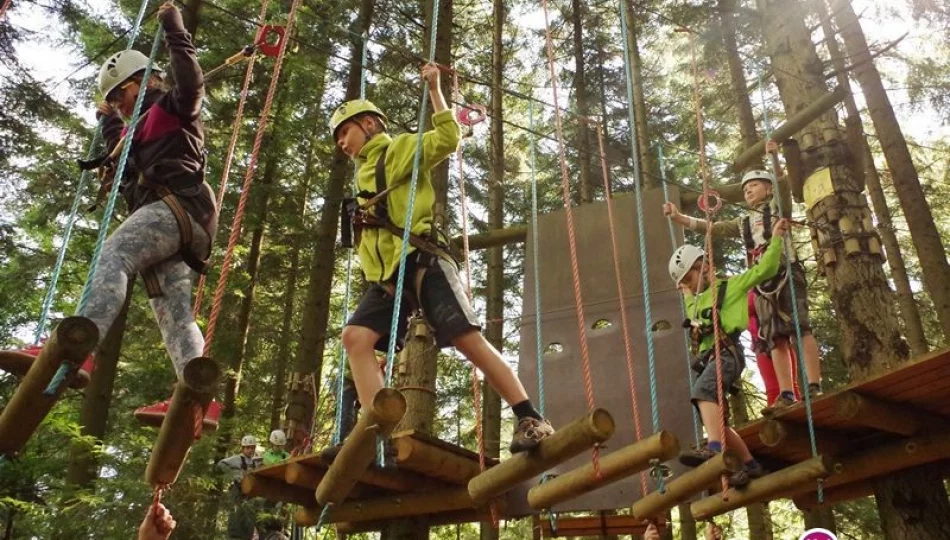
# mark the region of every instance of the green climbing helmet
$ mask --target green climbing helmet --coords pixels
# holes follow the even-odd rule
[[[385,114],[374,104],[371,101],[363,99],[357,99],[345,102],[336,109],[331,117],[330,126],[334,141],[336,140],[338,130],[343,123],[361,114],[368,113],[375,115],[383,121],[387,120]]]

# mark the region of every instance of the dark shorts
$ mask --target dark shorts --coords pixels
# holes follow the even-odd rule
[[[787,278],[777,292],[769,294],[763,294],[759,289],[755,289],[755,308],[759,326],[758,335],[754,341],[756,352],[768,353],[775,348],[777,341],[795,339],[797,334],[794,321],[793,300],[797,308],[802,336],[812,334],[808,314],[807,286],[804,268],[800,263],[792,263],[792,279],[794,283],[795,293],[794,300],[792,294],[792,287]],[[774,290],[769,283],[760,289],[767,291]]]
[[[453,340],[473,330],[482,330],[469,301],[455,264],[438,257],[435,264],[427,268],[422,283],[421,295],[416,294],[416,252],[407,257],[404,285],[409,294],[421,299],[422,308],[430,325],[434,328],[437,346],[441,348],[449,346]],[[381,284],[372,284],[363,297],[347,324],[368,328],[380,334],[381,338],[375,343],[375,349],[384,352],[388,350],[388,346],[394,308],[394,298]],[[397,350],[401,350],[404,345],[412,308],[405,294],[401,300],[397,332]],[[394,273],[393,284],[397,277]]]
[[[701,373],[695,378],[690,395],[691,400],[695,405],[697,401],[719,402],[718,389],[717,363],[713,354]],[[722,368],[723,395],[726,399],[731,388],[738,387],[744,365],[744,359],[737,358],[735,353],[730,349],[723,348],[721,352]]]

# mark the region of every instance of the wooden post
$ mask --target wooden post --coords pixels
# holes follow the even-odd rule
[[[689,471],[667,483],[665,493],[654,491],[634,503],[631,509],[632,514],[641,520],[647,519],[662,518],[670,509],[718,481],[721,475],[738,471],[742,468],[741,460],[733,450],[726,450],[712,458],[693,470]]]
[[[596,478],[592,462],[532,488],[528,492],[528,505],[537,510],[549,509],[554,505],[607,485],[646,469],[654,458],[662,463],[676,456],[679,452],[679,443],[674,435],[665,431],[661,431],[649,437],[602,457],[599,462],[601,479]]]
[[[817,479],[825,477],[832,473],[831,461],[822,455],[759,478],[752,480],[747,486],[741,489],[730,488],[725,497],[721,494],[715,494],[695,502],[691,506],[691,512],[695,520],[705,520],[737,508],[760,502],[769,501],[792,491],[803,485],[815,483]]]
[[[65,389],[62,384],[55,396],[45,396],[44,392],[62,363],[67,362],[73,365],[71,377],[75,377],[76,369],[96,347],[99,337],[97,328],[93,322],[83,317],[70,317],[63,320],[52,333],[46,342],[42,351],[32,364],[0,415],[0,455],[12,455],[21,450]]]
[[[282,502],[300,505],[303,508],[315,506],[311,490],[289,485],[274,479],[248,473],[241,481],[241,492],[248,497],[260,497],[272,502]]]
[[[290,463],[286,465],[284,473],[284,478],[287,483],[294,486],[315,490],[326,472],[322,469],[312,467],[299,463]]]
[[[837,104],[850,92],[842,86],[833,91],[825,94],[797,113],[775,129],[771,136],[773,140],[780,141],[790,137],[797,133]],[[737,173],[742,171],[765,154],[765,141],[761,140],[752,146],[744,150],[736,159],[732,166],[732,171]]]
[[[609,413],[601,408],[594,411],[562,428],[550,437],[542,441],[534,451],[515,454],[505,461],[483,472],[469,481],[468,490],[476,504],[481,506],[516,486],[535,477],[591,447],[610,439],[615,429],[615,424]]]
[[[339,453],[316,490],[316,501],[322,506],[329,503],[340,504],[376,457],[377,437],[387,438],[406,413],[406,400],[398,390],[383,387],[374,397],[372,407],[363,409],[362,414],[352,432],[345,440]]]
[[[416,472],[432,478],[458,485],[466,485],[470,479],[476,476],[481,472],[479,462],[472,460],[433,445],[426,444],[411,437],[401,437],[392,439],[396,452],[396,462],[399,468]]]
[[[175,384],[170,404],[152,451],[146,471],[146,481],[153,486],[162,487],[173,484],[176,480],[182,468],[193,443],[201,434],[203,417],[217,390],[220,374],[219,366],[208,357],[195,357],[187,363],[182,374],[182,379]]]
[[[784,449],[792,448],[797,451],[803,452],[807,454],[811,454],[810,437],[807,427],[802,425],[774,419],[767,419],[759,432],[759,440],[768,447],[776,447],[780,446]],[[818,452],[827,455],[834,455],[850,444],[846,437],[837,433],[829,432],[817,428],[815,432]]]
[[[835,412],[836,416],[861,425],[889,433],[907,436],[915,435],[925,430],[936,431],[950,429],[950,423],[945,417],[899,404],[891,403],[861,395],[854,392],[845,392],[835,396]]]
[[[527,235],[527,225],[521,224],[514,224],[502,229],[496,229],[484,233],[469,235],[468,239],[469,243],[469,250],[471,251],[503,246],[510,244],[523,243]],[[453,250],[460,252],[462,247],[462,237],[457,237],[452,239],[452,244]]]
[[[327,523],[348,522],[358,522],[396,519],[414,516],[424,516],[452,511],[476,508],[466,489],[462,487],[397,495],[379,498],[347,502],[331,507]],[[295,515],[298,525],[309,526],[317,524],[322,511],[317,508],[300,508]]]

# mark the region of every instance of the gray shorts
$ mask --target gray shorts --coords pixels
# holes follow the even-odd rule
[[[793,306],[792,287],[787,279],[778,292],[768,295],[762,294],[760,290],[756,289],[754,303],[759,326],[758,335],[754,341],[755,352],[769,354],[776,345],[776,341],[787,340],[794,340],[797,334],[795,326]],[[797,306],[798,317],[802,336],[812,334],[808,314],[807,286],[804,268],[800,263],[792,263],[792,279],[794,283],[795,293],[794,301]],[[767,283],[762,289],[768,291],[769,287]]]
[[[694,405],[699,401],[705,401],[718,403],[719,399],[718,387],[717,364],[713,353],[701,374],[695,378],[691,391],[690,398]],[[728,394],[730,389],[738,385],[744,365],[744,359],[738,359],[732,349],[721,349],[723,391],[724,399]]]

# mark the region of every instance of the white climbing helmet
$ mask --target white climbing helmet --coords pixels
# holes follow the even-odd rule
[[[679,285],[686,274],[690,270],[697,260],[700,260],[705,254],[704,250],[698,247],[687,244],[678,248],[673,254],[669,262],[669,269],[670,275],[674,282]]]
[[[101,95],[105,98],[114,89],[127,79],[140,72],[145,70],[150,59],[141,52],[130,49],[113,54],[103,64],[100,69],[98,84]],[[153,73],[161,73],[161,69],[153,65]]]
[[[749,182],[755,180],[763,180],[767,181],[771,184],[775,183],[775,178],[773,174],[767,171],[759,169],[751,170],[745,173],[741,181],[741,187],[743,187]]]
[[[269,437],[270,443],[276,446],[282,446],[286,445],[287,441],[286,435],[283,430],[278,429],[272,431]]]
[[[257,446],[257,441],[255,437],[251,435],[245,435],[241,440],[241,447],[252,446]]]

